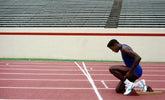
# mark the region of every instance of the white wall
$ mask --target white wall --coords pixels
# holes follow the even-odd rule
[[[114,53],[106,47],[106,46],[110,39],[116,39],[122,43],[125,43],[129,45],[142,57],[142,61],[152,61],[165,62],[165,50],[164,52],[165,47],[164,42],[165,44],[165,37],[161,36],[154,37],[152,36],[147,37],[145,36],[58,36],[54,35],[49,36],[45,35],[35,35],[37,36],[31,35],[0,35],[0,58],[41,58],[62,59],[66,59],[97,60],[104,60],[121,61],[121,58],[120,53]],[[92,32],[96,32],[96,30],[88,29]],[[4,29],[0,31],[3,32],[8,31]],[[12,29],[8,29],[9,31],[14,32],[17,30],[12,31]],[[117,32],[121,33],[120,29],[119,28]],[[128,32],[133,33],[133,31],[127,30]],[[149,33],[145,29],[144,33]],[[72,31],[77,32],[73,28]],[[163,33],[164,31],[160,30],[162,31],[158,33]],[[103,30],[107,31],[107,29],[100,29]],[[23,29],[22,31],[18,30],[18,31],[23,32]],[[67,32],[66,30],[62,32]],[[111,30],[108,31],[111,32]],[[122,31],[123,33],[123,28]]]

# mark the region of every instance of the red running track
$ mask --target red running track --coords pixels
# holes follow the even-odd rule
[[[50,99],[55,100],[99,100],[97,95],[94,89],[85,75],[80,69],[74,62],[57,62],[23,61],[0,61],[0,99],[42,99],[46,100]],[[123,64],[121,63],[107,63],[89,62],[85,62],[86,68],[87,66],[88,71],[94,82],[95,86],[103,100],[137,100],[141,99],[146,100],[164,100],[165,94],[144,95],[136,96],[124,96],[123,94],[119,94],[115,93],[115,88],[119,81],[119,80],[110,74],[108,70],[110,65]],[[141,78],[146,80],[147,85],[149,85],[155,90],[161,91],[165,92],[165,63],[141,63],[144,72]],[[82,62],[77,63],[83,68]]]

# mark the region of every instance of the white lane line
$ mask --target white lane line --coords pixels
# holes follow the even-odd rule
[[[38,89],[43,90],[93,90],[93,88],[74,88],[60,87],[0,87],[0,89],[30,89],[34,90]],[[96,88],[99,90],[113,90],[116,88]],[[163,90],[164,92],[165,88],[153,88],[153,90]]]
[[[86,73],[77,62],[74,62],[77,66],[83,73],[87,78],[89,81],[88,76]]]
[[[76,86],[76,88],[62,87],[0,87],[0,89],[44,89],[57,90],[55,89],[63,90],[61,89],[66,90],[64,89],[69,90],[93,90],[93,88],[77,88]],[[111,90],[116,88],[109,88],[107,88]],[[103,90],[106,88],[97,88],[99,89],[103,89]]]
[[[27,70],[33,71],[31,70],[38,71],[38,70],[45,71],[71,71],[80,70],[78,69],[69,69],[71,68],[67,69],[41,69],[37,68],[39,69],[33,68],[0,68],[0,70],[24,70],[22,71]],[[161,70],[144,70],[144,72],[165,72],[165,70],[159,69]],[[101,71],[106,72],[109,70],[99,70],[95,69],[95,71],[93,68],[92,70],[88,70],[93,72],[97,71],[95,72]]]
[[[12,79],[8,78],[0,78],[1,81],[88,81],[90,80],[82,79],[22,79],[10,78]],[[153,82],[165,82],[165,80],[146,80],[144,81]],[[104,80],[105,83],[105,81],[108,82],[119,82],[119,80]],[[92,81],[96,81],[99,82],[103,80],[94,80]]]
[[[2,81],[61,81],[59,82],[63,81],[67,81],[76,82],[88,81],[90,80],[83,79],[85,80],[79,79],[0,79]],[[99,80],[94,80],[97,81],[101,81]]]
[[[0,99],[1,100],[19,100],[17,99]],[[27,99],[30,100],[46,100],[44,99]],[[18,99],[21,100],[28,100],[26,99]]]
[[[5,74],[14,75],[85,75],[83,74],[64,74],[60,73],[62,74],[58,73],[12,73],[14,72],[9,73],[5,72],[1,72],[0,74],[4,74],[5,76]],[[103,76],[114,76],[111,74],[91,74],[89,75]],[[159,76],[157,77],[161,76],[165,76],[165,75],[153,74],[143,74],[143,76]],[[77,71],[78,71],[78,70],[77,69]]]
[[[65,68],[74,68],[74,65],[69,65],[71,66],[67,65],[11,65],[8,64],[4,65],[0,65],[2,67],[6,67],[7,65],[7,69],[9,67],[10,68],[19,67],[23,67],[27,68],[28,66],[28,68],[30,67],[34,68],[32,67],[43,68],[47,67],[52,68],[62,68],[60,67]]]
[[[71,89],[75,90],[82,89],[82,90],[89,89],[94,89],[92,88],[71,88],[63,87],[65,88],[61,87],[0,87],[0,89],[52,89],[50,90],[57,89],[69,89],[73,90]]]
[[[0,61],[0,64],[6,64],[7,63],[13,65],[39,65],[37,64],[42,65],[40,64],[47,65],[73,65],[74,67],[73,63],[70,63],[72,62],[65,64],[67,63],[60,62],[56,62],[52,61],[54,62],[48,62],[50,61],[46,62],[45,61],[37,62],[33,61],[29,62],[30,61],[22,62],[4,62]]]
[[[27,68],[29,69],[21,68],[0,68],[0,70],[21,70],[26,71],[24,70],[29,71],[76,71],[80,69],[33,69]]]
[[[108,87],[104,81],[105,80],[101,80],[101,81],[105,88],[109,88]]]
[[[62,74],[50,73],[0,73],[0,75],[74,75],[72,76],[76,75],[80,75],[80,76],[85,74],[64,74],[60,73]]]
[[[91,76],[88,71],[84,62],[82,62],[84,68],[89,78],[93,88],[94,88],[95,93],[96,93],[98,98],[100,99],[98,100],[103,100],[103,99],[100,94]]]
[[[86,66],[84,62],[82,62],[84,69],[82,69],[82,67],[77,62],[74,63],[77,65],[77,67],[79,67],[80,69],[84,74],[87,78],[88,79],[92,86],[99,100],[103,100],[103,99],[98,91],[98,90],[95,85],[93,80],[88,72],[87,68],[86,68]],[[85,69],[85,70],[84,70]]]

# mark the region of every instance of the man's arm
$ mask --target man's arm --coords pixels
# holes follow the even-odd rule
[[[131,76],[136,68],[140,62],[141,61],[141,57],[130,48],[126,46],[127,47],[122,48],[122,52],[123,54],[128,56],[132,58],[134,58],[134,62],[130,70],[126,75],[126,77],[131,77]]]

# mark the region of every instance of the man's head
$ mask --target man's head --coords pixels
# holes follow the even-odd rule
[[[117,52],[120,50],[120,44],[116,39],[112,39],[112,41],[111,39],[107,45],[107,47],[111,49],[112,51]]]

